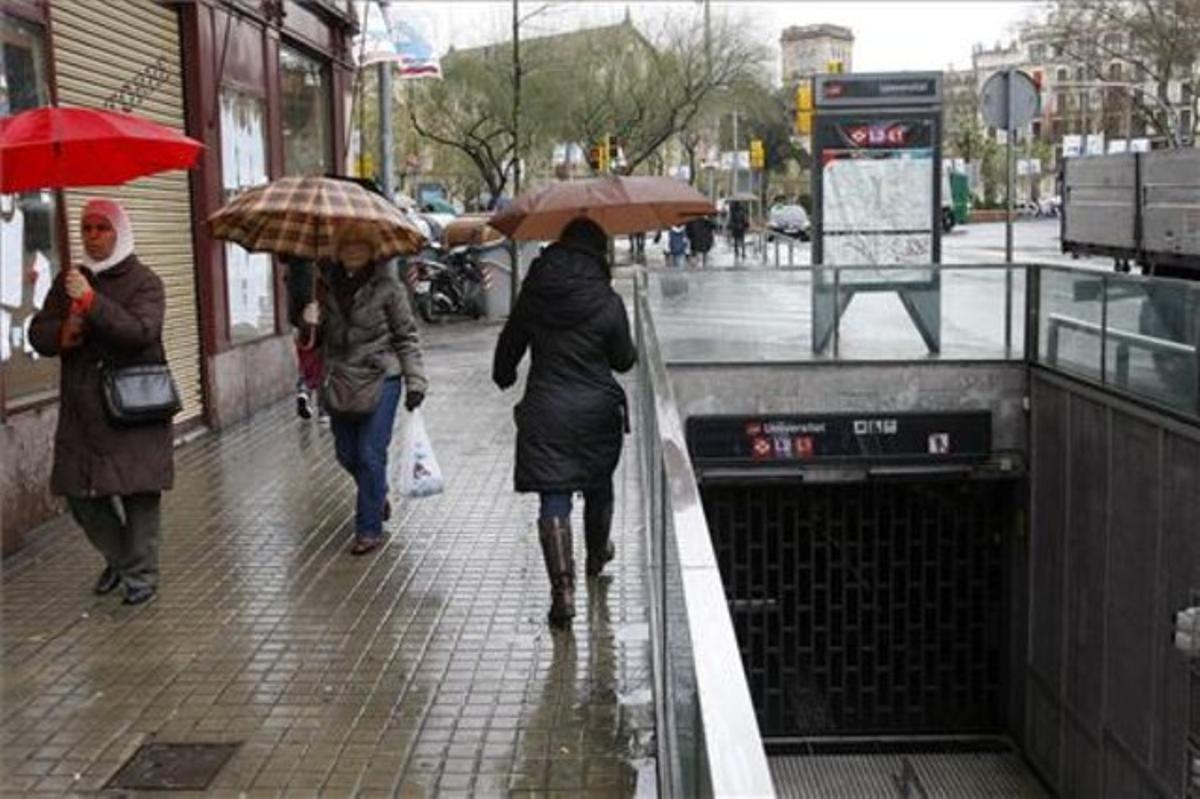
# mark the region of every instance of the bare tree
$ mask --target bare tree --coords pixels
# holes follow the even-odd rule
[[[1053,0],[1047,20],[1049,30],[1063,60],[1083,68],[1087,81],[1110,81],[1131,84],[1130,97],[1124,101],[1132,104],[1131,113],[1152,131],[1177,146],[1182,134],[1190,137],[1194,132],[1195,114],[1190,128],[1182,132],[1172,109],[1170,87],[1177,82],[1182,86],[1185,98],[1195,98],[1195,65],[1200,56],[1200,2],[1196,0]],[[1144,83],[1154,86],[1149,96],[1137,87]],[[1118,64],[1119,75],[1113,71],[1113,64]]]
[[[566,134],[574,141],[596,143],[608,135],[620,141],[626,160],[620,170],[628,174],[645,162],[667,142],[687,130],[692,122],[724,92],[761,71],[765,51],[746,36],[744,30],[727,19],[714,19],[709,32],[712,59],[707,58],[705,25],[699,20],[665,19],[657,36],[649,40],[629,22],[625,34],[588,39],[576,60],[572,82],[574,89],[564,117]]]
[[[535,59],[530,59],[518,44],[522,29],[530,22],[554,6],[545,2],[524,15],[513,14],[514,41],[448,55],[443,61],[443,80],[423,82],[410,97],[407,105],[411,126],[421,137],[459,153],[473,164],[491,196],[491,206],[501,196],[516,173],[518,156],[540,138],[538,126],[521,125],[530,113],[540,113],[548,95],[554,95],[554,86],[547,85]]]

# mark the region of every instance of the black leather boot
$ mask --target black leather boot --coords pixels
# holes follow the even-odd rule
[[[605,565],[615,557],[615,549],[610,536],[612,519],[614,508],[613,498],[610,496],[604,503],[586,502],[584,510],[584,521],[587,552],[586,573],[588,577],[595,577],[600,575]]]
[[[573,555],[571,530],[569,518],[553,517],[538,522],[540,540],[547,573],[551,586],[552,605],[548,615],[548,620],[552,626],[568,626],[575,615],[574,600],[575,567]]]

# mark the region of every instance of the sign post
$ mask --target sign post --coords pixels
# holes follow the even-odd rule
[[[941,206],[941,73],[822,74],[815,78],[813,134],[813,351],[822,353],[831,342],[835,357],[838,349],[837,323],[856,294],[867,292],[895,292],[931,354],[940,351],[940,274],[929,266],[940,262]],[[889,266],[913,264],[913,270],[823,269],[827,265],[858,267]]]
[[[1016,69],[1011,68],[992,74],[985,83],[980,96],[980,111],[985,123],[991,127],[1006,131],[1006,230],[1005,263],[1013,263],[1013,218],[1015,203],[1015,143],[1018,129],[1028,124],[1036,116],[1039,103],[1039,91],[1035,82],[1028,74]]]
[[[1005,264],[1013,263],[1013,224],[1016,179],[1015,146],[1018,130],[1029,123],[1037,113],[1039,102],[1039,91],[1033,79],[1022,71],[1012,68],[1008,68],[989,77],[985,83],[980,98],[980,110],[984,120],[989,126],[1006,130],[1006,203],[1007,209],[1005,223]],[[1012,341],[1012,272],[1010,268],[1006,271],[1005,330],[1006,351],[1011,351]]]

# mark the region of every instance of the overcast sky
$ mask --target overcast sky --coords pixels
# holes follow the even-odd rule
[[[803,2],[712,2],[712,15],[728,14],[747,23],[758,40],[772,48],[778,70],[778,38],[783,27],[830,22],[852,28],[855,35],[853,69],[860,71],[939,70],[952,64],[958,68],[969,66],[972,46],[977,42],[989,46],[1012,37],[1015,25],[1046,4],[1042,2],[1017,2],[1013,0],[950,0],[911,2],[900,0],[842,0]],[[472,46],[510,38],[512,5],[508,0],[489,2],[409,2],[394,2],[395,9],[418,9],[429,17],[437,33],[439,48]],[[530,35],[619,22],[628,7],[636,24],[651,29],[664,18],[702,17],[701,2],[645,2],[561,2],[529,24]],[[520,7],[524,13],[544,5],[536,0],[522,0]]]

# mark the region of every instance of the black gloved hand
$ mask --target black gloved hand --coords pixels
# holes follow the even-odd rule
[[[407,411],[413,411],[421,405],[425,397],[425,393],[410,389],[406,392],[404,404]]]

